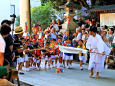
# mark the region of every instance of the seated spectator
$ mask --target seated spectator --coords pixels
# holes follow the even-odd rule
[[[56,39],[57,41],[57,31],[56,33],[55,28],[52,28],[50,35],[51,40],[52,39]]]
[[[63,29],[62,28],[62,24],[59,18],[57,21],[57,22],[59,30]]]
[[[7,68],[3,66],[0,66],[0,86],[15,86],[17,85],[13,84],[6,79],[5,80],[7,73]]]
[[[102,25],[102,30],[107,30],[108,28],[105,24],[103,27]]]
[[[111,27],[108,32],[107,37],[110,47],[111,46],[114,36],[114,29],[115,28]]]
[[[57,24],[56,25],[55,20],[52,20],[52,24],[51,27],[54,28],[55,28],[56,32],[59,32],[59,28]]]
[[[82,35],[80,31],[80,28],[76,28],[76,31],[77,35],[73,40],[74,45],[77,46],[78,45],[78,41],[82,38]]]
[[[111,56],[106,58],[106,63],[105,67],[106,69],[109,68],[115,68],[115,58]],[[115,46],[114,44],[110,54],[111,55],[115,56]]]

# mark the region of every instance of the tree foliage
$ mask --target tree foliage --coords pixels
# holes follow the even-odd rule
[[[91,0],[92,7],[94,7],[96,5],[100,5],[100,6],[104,5],[108,5],[115,4],[115,0]],[[80,4],[80,5],[85,7],[89,9],[90,8],[88,4],[87,5],[87,0],[70,0],[72,2],[76,4]],[[60,4],[61,5],[64,5],[68,0],[50,0],[52,2],[56,2],[55,3],[53,7],[57,9],[59,9]],[[47,3],[45,2],[50,1],[48,0],[41,0],[41,3]]]
[[[49,27],[49,23],[50,24],[52,19],[56,17],[55,14],[55,13],[52,8],[52,3],[50,2],[45,3],[43,6],[35,7],[31,8],[31,18],[32,24],[34,24],[38,23],[44,27],[45,29],[48,25]]]
[[[16,19],[15,26],[20,26],[20,16],[17,16]]]

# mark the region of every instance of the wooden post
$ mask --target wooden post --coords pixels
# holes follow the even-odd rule
[[[25,22],[27,22],[27,25],[29,33],[31,32],[31,25],[30,21],[31,21],[30,8],[30,0],[20,0],[20,25],[23,29],[24,27],[24,32],[25,30]]]

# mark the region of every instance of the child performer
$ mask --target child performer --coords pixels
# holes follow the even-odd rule
[[[57,50],[59,53],[59,61],[60,67],[64,66],[62,64],[62,60],[63,54],[60,50],[59,52],[59,46]],[[58,38],[58,45],[62,45],[63,44],[62,39],[62,37],[60,35]]]
[[[55,58],[55,48],[56,50],[55,45],[55,39],[51,39],[50,46],[49,45],[50,50],[49,48],[50,55],[50,59],[49,60],[52,65],[52,68],[54,68],[54,63],[53,65]]]
[[[46,41],[46,48],[45,49],[41,51],[42,57],[43,58],[45,58],[45,70],[47,68],[47,64],[48,64],[48,68],[50,68],[49,60],[49,56],[50,54],[48,50],[49,50],[49,46],[50,42],[48,41]]]
[[[33,57],[34,63],[35,68],[37,65],[37,69],[40,70],[41,58],[40,54],[41,56],[41,52],[38,48],[37,50],[38,46],[38,43],[36,43],[33,45],[34,49],[33,53],[34,59]]]
[[[86,55],[85,54],[80,52],[79,55],[80,65],[80,69],[83,70],[83,63],[86,63]],[[79,44],[77,48],[86,49],[84,43],[83,45],[83,40],[79,40],[78,44]]]
[[[66,58],[67,67],[68,69],[72,67],[73,55],[74,54],[66,53],[65,52],[64,61]],[[73,47],[71,38],[70,38],[68,39],[67,39],[64,45],[65,46],[69,47]],[[64,64],[65,64],[65,63],[64,62]]]
[[[30,64],[31,63],[30,60],[32,57],[32,53],[31,52],[32,46],[31,48],[29,44],[26,49],[29,51],[23,53],[25,53],[24,62],[25,60],[25,65],[26,69],[24,70],[29,71],[30,71],[31,67],[32,68]]]

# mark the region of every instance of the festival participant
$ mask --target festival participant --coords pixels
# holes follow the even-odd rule
[[[38,69],[36,70],[40,70],[41,58],[41,52],[38,48],[37,50],[38,46],[38,43],[36,43],[33,45],[34,49],[33,53],[34,59],[33,57],[34,62],[34,66]]]
[[[27,39],[27,43],[26,41],[27,47],[25,48],[29,51],[27,52],[25,52],[25,61],[26,71],[30,71],[30,70],[35,68],[32,66],[33,62],[32,53],[33,45],[30,39]]]
[[[83,70],[83,63],[86,63],[86,55],[80,51],[79,55],[80,65],[80,69]],[[78,45],[78,47],[76,48],[86,49],[84,43],[83,45],[83,40],[79,40]]]
[[[59,56],[59,49],[57,45],[59,44],[57,43],[59,42],[55,41],[54,52],[55,50],[55,66],[57,69],[57,64]]]
[[[19,26],[18,25],[15,29],[14,41],[13,50],[15,54],[15,57],[13,59],[13,63],[15,65],[13,65],[15,69],[17,65],[17,59],[18,59],[23,56],[23,54],[24,48],[22,43],[20,39],[23,35],[23,31],[22,27]],[[21,61],[21,64],[19,65],[21,65],[19,69],[21,70],[22,68],[23,61],[22,63]],[[18,72],[21,74],[25,74],[21,71],[20,71]],[[26,50],[25,49],[25,51],[26,51]]]
[[[87,32],[84,31],[86,30],[82,29],[82,39],[84,44],[85,44],[87,39],[86,34]]]
[[[43,33],[42,26],[39,26],[38,37],[38,39],[43,39]]]
[[[73,54],[68,53],[64,53],[63,60],[63,64],[65,68],[65,63],[64,63],[66,59],[67,67],[68,69],[72,67],[73,55]],[[73,47],[71,38],[67,39],[63,45],[69,47]]]
[[[55,56],[55,48],[56,50],[55,43],[56,39],[51,39],[50,46],[49,45],[51,55],[50,56],[50,62],[52,66],[52,68],[54,68],[54,64]]]
[[[39,30],[38,27],[40,25],[36,24],[32,29],[33,34],[36,35],[37,34]]]
[[[24,65],[24,54],[23,53],[25,52],[21,53],[21,55],[18,59],[17,57],[18,69],[19,74],[24,74],[24,70],[23,72],[22,68]],[[25,40],[22,36],[22,38],[20,38],[21,42],[22,42],[24,48],[24,44]]]
[[[50,69],[49,58],[50,57],[49,48],[50,42],[48,41],[46,41],[46,48],[45,49],[47,50],[44,50],[44,53],[42,49],[42,58],[45,58],[45,68],[44,66],[45,70],[47,68],[47,64],[49,69]]]
[[[96,78],[99,78],[99,73],[103,71],[104,69],[104,65],[105,55],[109,55],[110,51],[110,50],[104,42],[101,37],[101,36],[96,33],[97,32],[97,28],[93,26],[91,27],[90,28],[90,32],[91,34],[87,41],[86,46],[87,49],[89,49],[90,55],[89,67],[88,68],[90,71],[89,77],[92,77],[94,73],[95,71],[96,73]]]
[[[50,34],[49,35],[49,30],[47,29],[46,28],[44,32],[45,36],[44,38],[48,40],[49,40]]]
[[[68,32],[67,30],[63,36],[63,41],[67,40],[70,36],[69,30]]]
[[[57,50],[58,51],[59,57],[59,63],[60,67],[64,66],[62,64],[62,60],[63,54],[60,50],[59,52],[59,46]],[[60,35],[58,38],[58,45],[63,45],[62,38]]]

